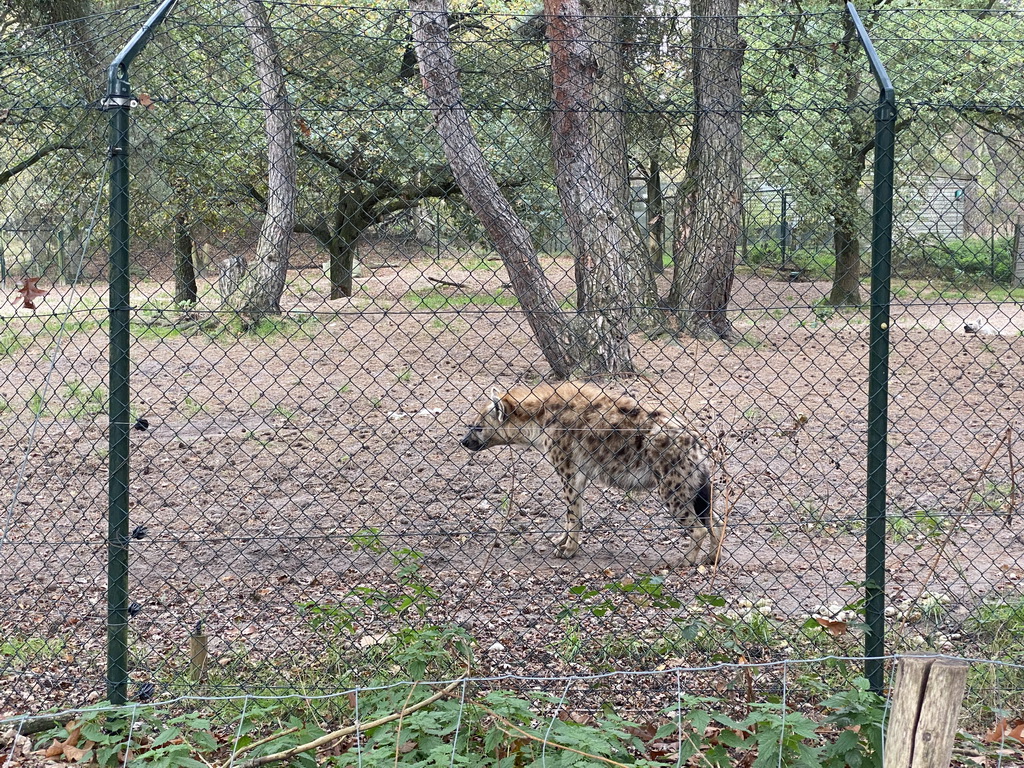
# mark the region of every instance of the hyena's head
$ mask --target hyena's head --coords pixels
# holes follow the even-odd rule
[[[513,431],[510,421],[510,407],[503,397],[492,393],[489,403],[479,412],[475,420],[469,427],[466,436],[462,439],[461,444],[470,451],[478,451],[497,446],[510,444],[515,441]]]

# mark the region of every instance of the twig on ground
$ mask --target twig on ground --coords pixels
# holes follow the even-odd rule
[[[708,587],[709,591],[713,588],[718,573],[722,550],[728,527],[729,518],[732,506],[731,495],[731,476],[727,474],[725,480],[723,494],[725,507],[723,517],[720,526],[717,526],[718,538],[717,545],[715,549],[711,576]],[[714,505],[715,489],[712,485],[711,505],[712,511]],[[711,518],[712,529],[716,529],[714,514]]]
[[[1009,526],[1012,522],[1013,515],[1017,502],[1016,470],[1014,461],[1013,444],[1011,437],[1012,431],[1012,426],[1007,428],[1007,450],[1009,459],[1010,489],[1009,498],[1007,504],[1007,511],[1003,526]]]

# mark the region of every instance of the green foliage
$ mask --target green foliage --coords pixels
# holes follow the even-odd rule
[[[0,358],[13,356],[17,352],[25,348],[26,343],[20,335],[10,330],[4,330],[0,335]]]
[[[984,282],[1009,283],[1013,275],[1012,240],[1004,237],[989,240],[978,238],[960,239],[946,238],[914,241],[897,249],[893,256],[893,268],[896,273],[921,278],[939,279],[956,284]]]
[[[742,703],[681,693],[676,703],[648,721],[623,718],[607,702],[584,715],[566,713],[564,699],[539,690],[514,692],[471,681],[453,687],[459,693],[416,708],[436,691],[437,684],[412,683],[363,688],[336,697],[339,723],[387,721],[366,729],[361,736],[335,740],[331,757],[308,750],[294,757],[289,765],[313,767],[317,765],[428,768],[457,765],[466,768],[572,768],[609,763],[644,768],[691,763],[723,768],[742,762],[756,768],[776,767],[867,768],[881,765],[881,742],[886,711],[884,699],[869,691],[866,681],[860,678],[812,708],[774,699]],[[223,764],[271,754],[312,742],[339,726],[324,721],[322,706],[301,698],[249,699],[241,711],[175,713],[155,706],[112,708],[103,704],[83,710],[73,721],[42,736],[38,747],[66,744],[80,762],[92,761],[103,768],[165,768]],[[436,628],[416,632],[391,675],[403,679],[423,679],[422,663],[443,668],[453,662],[468,663],[463,648],[440,649]],[[367,533],[366,544],[376,546],[374,533]]]
[[[969,632],[975,633],[982,642],[987,644],[989,652],[996,658],[1020,659],[1024,653],[1024,598],[1017,597],[981,602],[966,620],[965,627]]]
[[[762,768],[779,765],[832,768],[864,768],[881,765],[885,707],[884,699],[870,691],[866,680],[857,677],[851,689],[837,693],[820,704],[827,716],[816,721],[784,701],[750,702],[746,716],[738,719],[721,711],[721,701],[713,698],[688,695],[681,696],[678,704],[666,710],[670,722],[658,729],[657,737],[663,739],[677,738],[681,746],[680,760],[684,762],[698,753],[710,766],[733,766],[735,753],[754,754],[752,766]],[[707,739],[710,728],[716,732],[714,740]]]
[[[65,639],[54,637],[42,637],[30,635],[13,635],[0,642],[0,657],[8,657],[4,664],[10,663],[15,669],[25,669],[37,660],[57,658],[64,651],[66,644]]]
[[[576,616],[585,611],[596,617],[601,617],[619,610],[620,601],[616,599],[625,596],[630,597],[630,602],[660,609],[680,608],[681,602],[666,591],[663,577],[653,577],[644,575],[635,580],[627,580],[612,582],[599,587],[590,587],[586,585],[577,585],[570,588],[569,593],[577,598],[577,603],[563,606],[556,616],[560,619]],[[605,596],[601,600],[594,602],[591,598]]]
[[[343,651],[331,664],[349,673],[361,662],[372,668],[385,659],[403,666],[413,679],[423,679],[430,667],[437,673],[454,672],[472,656],[470,639],[459,626],[439,627],[422,623],[438,593],[422,576],[421,553],[407,547],[389,551],[377,528],[366,528],[352,535],[349,540],[353,550],[369,552],[391,562],[393,577],[392,583],[384,586],[356,585],[333,603],[304,602],[298,605],[309,625],[318,631],[338,637],[346,637],[372,627],[376,619],[383,616],[401,619],[401,628],[386,636],[374,636],[359,656],[356,649]]]
[[[772,268],[777,270],[779,280],[801,280],[799,281],[830,279],[835,271],[835,256],[831,248],[793,248],[787,249],[784,260],[778,244],[770,242],[748,244],[743,262],[745,266],[756,268]]]
[[[115,709],[106,704],[99,704],[82,710],[76,719],[45,734],[38,744],[38,748],[48,748],[54,741],[66,746],[62,754],[66,759],[82,764],[93,764],[103,768],[130,766],[134,768],[206,768],[207,763],[197,759],[200,755],[211,754],[219,745],[210,731],[211,723],[202,717],[191,714],[169,716],[153,707],[143,706],[130,709]]]
[[[946,535],[950,526],[949,514],[927,509],[916,509],[897,515],[891,515],[887,517],[887,525],[889,529],[889,538],[895,542],[908,541],[914,543],[915,549],[919,549],[926,543],[942,537]]]
[[[826,768],[840,768],[845,765],[854,768],[865,768],[882,764],[885,719],[888,713],[884,698],[869,690],[867,679],[857,677],[852,688],[838,693],[822,702],[822,707],[831,711],[825,722],[842,730],[834,742],[827,744],[822,755],[822,765]]]

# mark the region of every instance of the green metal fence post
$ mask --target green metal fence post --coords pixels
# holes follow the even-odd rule
[[[109,398],[108,541],[107,696],[112,704],[123,704],[127,700],[128,672],[129,567],[128,552],[130,537],[129,502],[130,354],[129,211],[129,111],[137,102],[132,98],[128,78],[128,67],[148,41],[153,29],[164,19],[176,0],[164,0],[108,67],[108,89],[101,106],[111,113],[109,134],[110,180],[109,224],[111,242],[109,296]]]
[[[852,2],[847,2],[847,8],[880,89],[878,104],[875,111],[875,149],[870,318],[867,459],[866,510],[865,616],[868,629],[865,644],[865,674],[873,691],[881,693],[883,686],[886,530],[886,510],[890,297],[896,108],[895,92],[891,81]]]

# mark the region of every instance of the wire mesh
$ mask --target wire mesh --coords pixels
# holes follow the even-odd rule
[[[262,6],[274,48],[261,53],[238,8],[181,1],[131,68],[131,254],[130,695],[332,693],[388,676],[400,654],[427,634],[457,627],[475,639],[480,674],[560,675],[837,654],[857,657],[863,644],[867,301],[874,85],[846,14],[833,11],[740,16],[732,43],[708,42],[687,13],[582,19],[560,32],[546,17],[458,9],[446,16],[462,106],[480,153],[440,130],[435,61],[440,33],[424,25],[415,39],[408,9],[272,2]],[[1020,653],[1022,554],[1018,485],[1021,345],[1020,14],[992,10],[872,10],[864,19],[894,82],[899,100],[889,420],[887,647],[1003,659]],[[151,10],[136,8],[53,25],[5,12],[0,143],[4,324],[0,357],[4,531],[0,552],[2,714],[81,704],[104,696],[107,341],[106,202],[107,115],[98,108],[103,74],[89,51],[119,49]],[[702,442],[712,468],[713,510],[726,531],[719,564],[689,565],[685,532],[654,492],[588,486],[579,552],[557,558],[565,511],[558,471],[538,450],[511,446],[470,454],[458,442],[494,393],[558,378],[537,322],[576,335],[579,367],[601,368],[594,337],[627,351],[630,371],[596,378],[608,393],[633,397],[649,412],[677,413]],[[737,64],[743,99],[724,109],[694,91],[694,61]],[[724,309],[694,336],[701,304],[692,275],[729,262]],[[589,222],[614,221],[622,238],[606,261],[585,250]],[[464,183],[483,167],[507,206],[497,220]],[[1000,692],[1020,695],[1015,669],[992,665]],[[576,76],[590,104],[582,119],[565,105]],[[527,239],[496,240],[494,221],[517,222]],[[590,65],[557,72],[563,47]],[[735,170],[737,207],[718,200]],[[267,101],[278,72],[289,103]],[[273,251],[273,226],[290,231],[285,249]],[[601,337],[599,317],[629,331]],[[294,217],[285,183],[294,161]],[[601,278],[613,255],[622,271]],[[700,118],[706,149],[694,152]],[[624,292],[601,304],[609,284]]]

